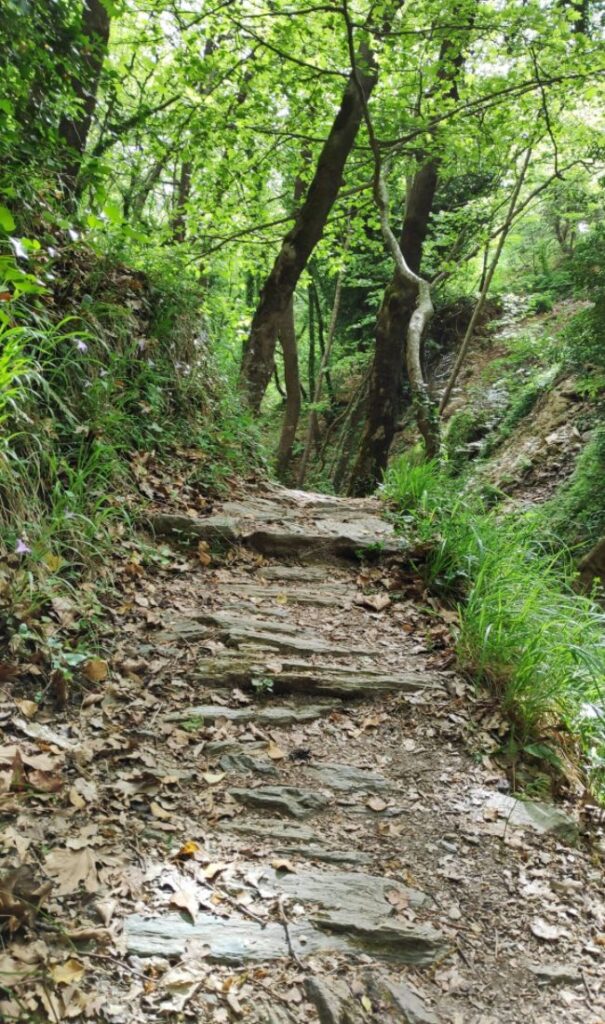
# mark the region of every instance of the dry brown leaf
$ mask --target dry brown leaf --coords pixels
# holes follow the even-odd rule
[[[88,680],[93,683],[97,683],[105,681],[108,677],[109,669],[108,664],[105,660],[98,658],[92,658],[85,663],[83,667],[83,673]]]
[[[172,812],[167,810],[155,801],[150,802],[150,809],[153,816],[160,820],[172,820]]]
[[[281,858],[276,858],[271,861],[271,866],[277,871],[285,871],[291,873],[296,873],[296,868],[289,859]]]
[[[24,716],[28,719],[34,718],[39,709],[39,705],[36,702],[24,699],[25,700],[17,700],[14,702]]]
[[[380,812],[385,810],[388,804],[381,798],[377,796],[372,796],[367,800],[366,805],[368,808],[375,812]]]
[[[219,874],[228,867],[228,864],[224,862],[212,862],[200,869],[200,875],[207,880],[212,880]]]
[[[268,757],[273,760],[279,760],[283,759],[286,755],[284,751],[274,741],[270,740],[268,745],[267,752]]]
[[[170,904],[179,908],[186,910],[191,917],[192,923],[196,923],[197,915],[199,904],[197,885],[193,878],[180,877],[178,878],[173,878],[170,883],[174,890],[170,898]]]
[[[49,972],[55,983],[68,985],[79,982],[85,974],[85,966],[74,958],[69,959],[52,967]]]
[[[95,855],[93,850],[88,847],[76,850],[68,849],[57,849],[50,852],[45,859],[44,866],[46,873],[58,883],[58,887],[55,891],[57,895],[67,895],[76,891],[82,882],[87,892],[96,892],[99,887]]]
[[[198,559],[203,567],[208,567],[212,562],[212,557],[208,541],[200,540],[197,547]]]

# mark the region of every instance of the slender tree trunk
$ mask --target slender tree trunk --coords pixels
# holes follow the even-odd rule
[[[175,242],[180,243],[185,242],[186,232],[186,205],[190,197],[192,178],[192,164],[191,160],[182,160],[177,192],[177,197],[176,207],[173,219],[173,238]]]
[[[293,227],[285,237],[279,253],[263,287],[258,305],[252,321],[249,344],[244,355],[241,371],[241,387],[252,410],[258,414],[264,393],[271,377],[278,326],[302,272],[322,235],[329,215],[341,187],[346,161],[353,147],[363,116],[363,104],[360,87],[366,102],[376,83],[376,67],[372,49],[365,43],[360,46],[359,88],[354,73],[349,76],[340,107],[319,157],[315,173]]]
[[[413,350],[416,343],[416,331],[409,332],[419,296],[417,285],[402,276],[397,267],[385,291],[377,319],[374,356],[367,407],[367,419],[358,454],[351,476],[350,494],[362,495],[373,491],[380,481],[387,465],[389,453],[402,407],[404,372],[404,362],[409,376],[411,368],[416,380],[414,385],[419,424],[430,449],[434,443],[428,399],[422,375],[419,349],[417,357]],[[398,245],[403,260],[415,275],[420,273],[423,246],[427,233],[438,182],[439,163],[437,158],[430,158],[415,173],[408,191],[404,219]],[[464,62],[464,52],[467,36],[464,32],[462,39],[446,39],[440,49],[438,77],[441,82],[449,82],[448,98],[458,99],[458,81]],[[469,29],[474,19],[474,7],[467,14]],[[405,345],[412,341],[412,350]]]
[[[341,300],[344,275],[344,265],[339,271],[337,278],[327,338],[320,364],[314,393],[312,399],[314,406],[321,400],[323,380],[327,372],[332,347],[335,335]],[[301,460],[297,482],[299,487],[303,487],[312,446],[315,438],[319,433],[316,409],[311,408],[303,453]],[[344,248],[343,257],[346,257],[349,245],[349,232],[347,231]]]
[[[74,95],[79,104],[78,111],[73,117],[62,117],[59,127],[59,135],[65,147],[65,158],[60,177],[62,189],[66,199],[73,203],[77,195],[77,182],[96,105],[99,82],[110,34],[110,16],[107,8],[101,0],[84,0],[82,16],[82,35],[88,39],[80,55],[78,72],[72,76],[71,82]]]
[[[314,305],[311,284],[307,288],[308,321],[309,327],[308,371],[308,382],[309,394],[313,395],[315,390],[316,349]]]
[[[402,277],[396,269],[385,291],[377,318],[374,358],[371,373],[366,415],[366,422],[358,454],[351,476],[350,494],[362,495],[373,491],[379,482],[385,469],[401,409],[404,374],[404,355],[407,329],[417,301],[417,285]],[[399,246],[408,265],[415,274],[419,273],[423,248],[437,185],[437,162],[431,159],[415,173],[408,191],[404,220],[399,240]]]
[[[291,459],[301,408],[301,394],[297,342],[295,329],[294,308],[294,300],[292,296],[283,315],[279,328],[279,339],[283,353],[286,394],[286,405],[278,449],[276,468],[278,478],[284,480],[287,474]]]

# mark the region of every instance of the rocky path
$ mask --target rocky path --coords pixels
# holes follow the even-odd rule
[[[582,836],[572,816],[544,805],[512,800],[501,771],[489,757],[500,719],[472,713],[473,699],[438,645],[448,626],[421,615],[398,561],[402,547],[375,503],[270,489],[202,516],[157,515],[148,569],[134,557],[126,564],[110,680],[86,695],[77,725],[21,721],[21,734],[61,762],[70,788],[51,816],[29,810],[3,844],[37,851],[41,872],[54,884],[46,911],[51,925],[37,933],[39,959],[21,1004],[46,1009],[48,1021],[81,1017],[116,1024],[146,1021],[248,1022],[255,1024],[367,1024],[373,1020],[416,1024],[501,1024],[605,1021],[605,913],[598,834]],[[8,948],[1,971],[27,962],[19,945]],[[1,1019],[15,1019],[16,990]]]

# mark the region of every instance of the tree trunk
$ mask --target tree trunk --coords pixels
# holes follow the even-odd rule
[[[342,183],[345,164],[354,144],[363,116],[363,105],[354,75],[350,74],[340,108],[319,157],[315,173],[304,202],[297,215],[294,226],[285,237],[280,251],[262,289],[260,299],[252,321],[249,344],[244,355],[241,371],[241,386],[251,409],[258,414],[267,385],[271,377],[278,327],[302,272],[322,235],[330,212],[337,197]],[[363,69],[358,74],[365,99],[369,97],[376,83],[376,71],[374,57],[368,45],[360,46],[360,56]]]
[[[375,351],[370,380],[366,424],[351,479],[350,494],[361,495],[372,492],[380,481],[387,464],[388,456],[401,410],[404,373],[404,355],[407,329],[416,305],[418,292],[416,286],[401,276],[396,269],[386,289],[377,318]],[[429,160],[415,175],[409,188],[399,246],[410,269],[416,273],[420,270],[422,251],[437,185],[437,161]]]
[[[297,482],[298,487],[303,487],[312,447],[315,439],[319,434],[319,428],[317,414],[315,407],[321,399],[324,376],[327,376],[331,351],[335,336],[337,323],[340,307],[344,274],[344,264],[339,271],[336,282],[334,297],[327,339],[323,349],[314,393],[311,397],[314,406],[309,413],[309,419],[304,448],[301,460]],[[349,246],[350,238],[348,228],[344,246],[343,258],[346,258]]]
[[[278,449],[276,468],[277,477],[284,481],[290,464],[301,408],[301,395],[297,343],[295,330],[294,309],[294,301],[292,296],[283,315],[279,328],[279,339],[283,353],[286,394],[286,405]]]
[[[396,269],[385,292],[378,314],[375,338],[375,352],[368,399],[367,420],[358,455],[351,477],[350,490],[351,495],[369,494],[378,485],[386,468],[390,449],[401,410],[405,352],[411,318],[414,314],[418,297],[418,287],[404,279]],[[420,270],[423,245],[427,232],[438,181],[439,161],[431,157],[415,174],[408,192],[403,225],[399,241],[399,249],[409,268],[417,275]],[[467,32],[461,38],[447,39],[442,43],[439,56],[438,80],[450,84],[445,94],[451,99],[458,100],[458,79],[463,66]],[[428,449],[433,445],[433,431],[428,408],[428,398],[422,380],[420,392],[416,391],[416,399],[421,401],[417,411],[422,432],[427,431]],[[407,348],[408,375],[411,364],[414,373],[421,369],[420,363]],[[469,30],[474,20],[474,7],[466,16]]]
[[[72,76],[71,83],[74,95],[79,104],[77,113],[72,117],[62,117],[59,127],[59,135],[65,146],[65,157],[60,177],[62,190],[66,198],[74,203],[76,195],[76,186],[96,105],[99,82],[110,34],[110,16],[106,7],[102,0],[84,0],[82,16],[82,34],[88,41],[84,46],[80,55],[78,72]]]
[[[186,237],[186,205],[189,199],[191,190],[192,174],[192,162],[189,160],[183,160],[182,162],[177,192],[175,213],[174,213],[172,225],[173,229],[173,238],[175,242],[180,243],[184,242]]]

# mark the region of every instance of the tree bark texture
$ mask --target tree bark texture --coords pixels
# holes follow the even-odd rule
[[[383,296],[377,319],[375,338],[375,352],[371,373],[365,427],[356,461],[351,475],[350,494],[362,495],[372,492],[379,482],[386,467],[390,449],[401,410],[404,373],[404,353],[408,326],[416,305],[418,294],[417,286],[403,277],[396,269]],[[415,174],[408,191],[405,214],[398,245],[410,269],[417,274],[420,269],[423,244],[427,233],[430,215],[437,186],[438,167],[436,160],[430,160]]]
[[[420,364],[406,348],[411,318],[415,313],[419,289],[396,269],[385,291],[378,314],[375,336],[375,353],[370,382],[367,410],[367,419],[358,454],[351,476],[350,493],[355,496],[371,493],[380,482],[387,465],[389,453],[402,407],[403,395],[404,365],[422,377]],[[439,160],[431,157],[418,169],[409,188],[399,246],[402,255],[409,268],[417,275],[420,270],[423,245],[427,233],[438,182]],[[447,96],[457,101],[459,76],[464,63],[464,53],[467,37],[465,32],[462,39],[445,39],[440,48],[438,79],[449,84]],[[427,429],[428,448],[432,447],[433,429],[423,412],[429,413],[428,409],[416,408],[421,430]],[[475,9],[473,5],[467,14],[469,30],[474,20]],[[423,386],[416,395],[429,402]]]
[[[301,408],[301,396],[298,351],[295,327],[294,310],[294,300],[292,296],[281,319],[278,331],[280,344],[282,349],[284,365],[284,376],[286,391],[286,403],[278,449],[276,465],[276,472],[279,479],[284,480],[287,474],[291,459]]]
[[[74,95],[79,104],[78,111],[73,117],[62,117],[59,127],[59,135],[65,146],[65,158],[61,174],[61,184],[65,197],[74,201],[76,194],[76,186],[97,101],[97,95],[101,72],[107,49],[110,31],[110,16],[102,0],[85,0],[82,15],[82,34],[89,41],[84,44],[80,57],[78,73],[72,76],[71,82]]]
[[[264,284],[252,322],[249,341],[241,367],[241,386],[252,411],[258,414],[264,394],[272,373],[275,348],[280,321],[294,292],[297,283],[315,247],[321,238],[329,215],[341,187],[346,161],[353,147],[363,116],[363,105],[353,73],[348,80],[339,110],[320,154],[315,173],[293,227],[284,238],[280,251]],[[368,99],[376,83],[376,71],[372,50],[367,45],[360,47],[362,69],[359,76],[364,95]]]

